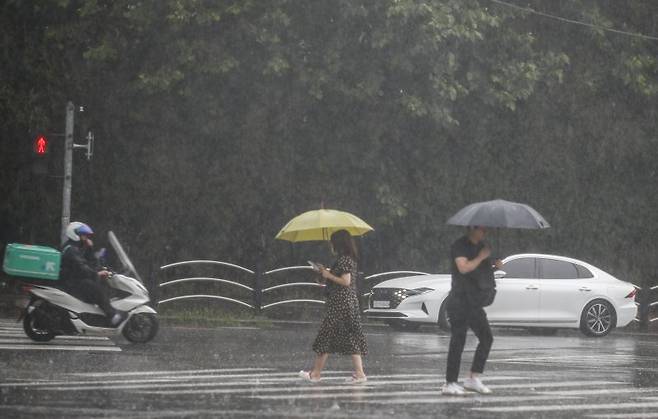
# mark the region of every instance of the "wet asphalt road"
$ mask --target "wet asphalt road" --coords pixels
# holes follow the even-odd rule
[[[310,367],[313,356],[310,349],[318,324],[279,323],[264,327],[187,328],[162,326],[155,340],[147,345],[133,345],[120,338],[58,338],[47,344],[35,344],[23,336],[19,325],[8,319],[0,320],[0,418],[82,418],[101,417],[124,418],[210,417],[371,418],[391,417],[402,418],[448,417],[553,418],[557,417],[628,418],[658,417],[658,336],[615,332],[602,339],[587,338],[574,331],[561,331],[555,336],[533,336],[522,330],[494,329],[495,340],[484,380],[495,393],[486,396],[446,397],[439,394],[443,378],[449,335],[434,328],[422,329],[418,332],[397,332],[383,326],[365,327],[371,352],[366,358],[366,371],[370,378],[366,385],[348,385],[343,382],[350,374],[349,357],[330,357],[322,384],[301,383],[296,372]],[[475,345],[473,337],[469,335],[461,375],[468,370]]]

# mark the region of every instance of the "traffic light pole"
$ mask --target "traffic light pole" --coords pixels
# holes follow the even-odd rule
[[[63,202],[62,205],[61,241],[63,244],[66,240],[66,228],[70,222],[71,199],[72,183],[72,165],[74,142],[73,138],[74,132],[74,111],[75,111],[73,103],[69,101],[66,107],[65,141],[64,166]]]

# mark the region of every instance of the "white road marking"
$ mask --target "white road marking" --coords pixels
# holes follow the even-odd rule
[[[613,419],[619,418],[628,419],[644,419],[649,418],[654,419],[658,416],[655,412],[643,413],[628,413],[610,414],[606,414],[598,413],[584,416],[589,418],[604,419],[608,419],[606,418]]]
[[[620,394],[635,393],[639,394],[644,393],[658,393],[658,388],[655,387],[651,388],[642,388],[632,387],[630,388],[612,388],[600,389],[582,390],[550,391],[540,391],[539,394],[559,396],[578,396],[612,394]],[[643,398],[647,400],[652,398]]]
[[[489,407],[473,407],[472,410],[496,413],[509,413],[532,412],[559,411],[571,411],[578,410],[582,411],[593,410],[626,410],[631,411],[640,408],[658,408],[658,402],[632,402],[628,403],[583,404],[565,405],[540,405]]]
[[[374,400],[370,403],[381,404],[403,404],[426,403],[445,403],[465,402],[472,403],[475,399],[479,402],[491,402],[512,401],[533,400],[556,400],[551,396],[538,395],[520,396],[493,396],[491,395],[483,396],[476,393],[468,393],[464,396],[452,397],[442,396],[440,393],[440,387],[430,391],[426,390],[420,391],[387,391],[379,392],[365,391],[359,392],[359,387],[353,386],[348,388],[358,391],[339,393],[333,393],[329,394],[325,392],[317,394],[279,395],[258,395],[249,397],[262,400],[329,399],[366,399],[386,398],[386,400]],[[430,398],[423,398],[419,396],[435,396]],[[360,390],[366,390],[362,386]],[[575,399],[578,397],[571,397],[570,398]]]
[[[658,388],[634,388],[630,382],[601,379],[551,381],[553,374],[525,376],[522,372],[498,376],[486,376],[486,384],[495,391],[493,395],[468,394],[464,397],[447,397],[440,394],[443,377],[437,373],[418,373],[370,375],[367,383],[359,386],[345,383],[350,371],[325,371],[320,384],[304,383],[293,370],[281,372],[270,368],[218,368],[183,370],[90,372],[65,374],[59,377],[72,377],[74,381],[61,380],[0,383],[0,388],[22,388],[29,387],[42,391],[131,391],[147,395],[164,395],[177,397],[213,395],[260,400],[264,403],[271,401],[303,403],[307,401],[342,400],[341,405],[348,404],[392,406],[429,404],[442,405],[458,405],[465,411],[510,414],[514,413],[563,411],[594,412],[591,417],[656,417],[644,415],[641,410],[658,407],[658,397],[636,397],[630,402],[629,395],[655,396],[658,392]],[[154,417],[165,417],[164,411],[153,410]],[[30,347],[51,347],[57,345],[30,345]],[[623,408],[623,416],[613,414]],[[594,403],[603,398],[606,404]],[[171,411],[171,417],[182,413]],[[557,399],[567,404],[555,404]],[[610,403],[619,399],[622,403]],[[7,410],[0,406],[0,412]],[[592,390],[585,390],[597,386]]]
[[[72,351],[110,351],[117,352],[121,351],[121,348],[114,346],[67,346],[47,344],[35,344],[31,345],[0,345],[0,350],[49,350]]]
[[[205,371],[213,370],[186,370],[187,375],[176,375],[169,372],[152,371],[143,372],[142,375],[157,377],[128,380],[124,379],[106,380],[80,380],[76,381],[62,380],[41,380],[26,382],[22,381],[18,382],[0,383],[0,387],[34,387],[67,386],[62,388],[57,388],[54,390],[92,390],[104,388],[135,388],[152,387],[151,383],[179,383],[175,385],[204,386],[239,385],[250,386],[264,382],[277,383],[281,382],[300,381],[298,377],[288,372],[270,373],[266,376],[262,374],[247,373],[243,374],[189,374],[190,372]],[[251,381],[215,383],[211,381],[223,379],[246,379]],[[120,386],[127,383],[144,384],[136,386]],[[102,376],[106,373],[91,373],[93,377]],[[186,380],[198,380],[191,383],[185,383]],[[86,385],[83,387],[72,387],[77,385]],[[160,375],[165,372],[170,375]],[[157,384],[158,389],[163,385]],[[85,373],[73,374],[77,376]],[[121,377],[125,373],[118,373]],[[342,378],[335,378],[335,380],[342,380]],[[203,380],[210,381],[204,384]],[[140,374],[129,374],[134,376]]]
[[[360,400],[359,403],[364,404],[390,405],[419,404],[454,404],[493,403],[516,403],[522,401],[540,401],[547,400],[554,401],[555,397],[538,395],[520,396],[516,395],[512,396],[498,396],[486,395],[468,394],[465,396],[442,396],[438,391],[433,394],[434,397],[416,398],[389,398],[385,400]],[[569,397],[563,399],[576,400],[583,398]],[[352,395],[351,398],[357,398],[358,396]]]
[[[172,374],[159,376],[158,372],[151,372],[155,378],[148,379],[120,380],[52,381],[18,382],[0,384],[0,387],[40,387],[40,390],[61,391],[90,391],[106,389],[121,390],[133,389],[166,388],[197,388],[196,392],[212,392],[231,393],[233,390],[217,390],[207,387],[250,387],[249,392],[253,392],[253,386],[260,386],[258,391],[268,392],[316,390],[321,387],[327,391],[342,390],[348,387],[344,376],[324,377],[323,384],[333,384],[333,386],[320,386],[320,385],[282,388],[276,384],[283,383],[293,383],[306,384],[295,375],[288,372],[261,374],[244,374],[176,375]],[[390,377],[389,375],[377,376],[372,376],[366,385],[370,388],[393,385],[416,384],[435,384],[437,388],[442,384],[442,380],[435,377],[431,379],[419,380],[405,380],[406,375],[400,380],[380,380],[379,377]],[[177,394],[185,391],[179,390],[157,390],[149,393],[166,394]],[[490,381],[518,380],[517,377],[499,376],[501,377],[490,377]],[[217,381],[236,378],[243,381]],[[269,390],[264,388],[268,386],[275,386]],[[337,371],[330,374],[345,374]],[[185,380],[195,380],[192,384]],[[98,373],[94,373],[94,377],[98,377]],[[234,390],[236,394],[241,390]],[[361,385],[354,388],[363,388]],[[205,390],[199,388],[205,386]]]
[[[117,372],[83,373],[71,373],[70,375],[80,376],[97,377],[126,376],[138,376],[161,375],[188,374],[202,374],[228,372],[242,372],[240,371],[249,372],[249,371],[256,372],[274,371],[270,368],[227,368],[225,369],[214,369],[192,370],[176,370],[154,371],[139,371]]]
[[[69,340],[72,341],[76,341],[99,342],[106,343],[110,341],[110,339],[102,337],[76,336],[56,336],[52,341],[60,342]],[[39,342],[35,342],[31,339],[24,335],[22,336],[10,336],[0,335],[0,343],[21,342],[19,343],[30,342],[40,344]]]
[[[609,365],[630,364],[636,361],[632,355],[626,354],[609,354],[604,356],[598,355],[586,355],[581,354],[577,355],[542,356],[526,357],[491,358],[486,362],[491,363],[525,364],[530,363],[534,365],[553,365],[557,363],[561,365],[570,364],[574,364],[586,366],[590,366],[595,363],[597,367],[604,365]]]
[[[592,381],[574,381],[552,382],[535,382],[516,384],[494,384],[490,385],[486,385],[492,389],[503,389],[526,388],[531,389],[557,387],[576,387],[598,385],[621,385],[626,383],[618,381],[602,381],[594,380]]]

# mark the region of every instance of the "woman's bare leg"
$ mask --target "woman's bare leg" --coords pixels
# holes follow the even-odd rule
[[[360,354],[352,354],[351,357],[355,373],[356,378],[362,378],[366,376],[363,370],[363,367],[362,358]]]
[[[324,353],[322,354],[317,354],[315,359],[313,368],[309,373],[311,377],[315,379],[319,379],[321,375],[321,373],[328,358],[329,354],[328,353]]]

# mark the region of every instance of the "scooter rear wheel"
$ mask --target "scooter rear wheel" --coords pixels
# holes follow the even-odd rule
[[[150,341],[156,334],[159,327],[159,323],[157,317],[152,313],[138,313],[131,316],[131,317],[123,328],[122,333],[126,339],[134,343],[144,343]]]
[[[39,326],[37,317],[34,312],[26,314],[23,320],[23,327],[25,332],[28,337],[34,341],[39,342],[46,342],[52,340],[56,335],[50,330]]]

